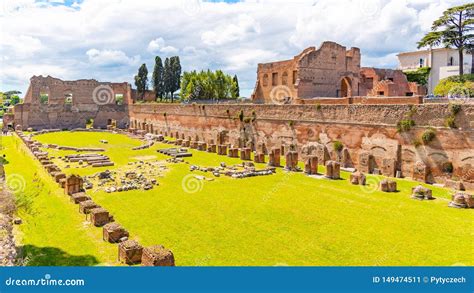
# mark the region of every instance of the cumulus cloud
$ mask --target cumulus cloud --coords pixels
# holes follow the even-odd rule
[[[167,46],[164,39],[160,37],[149,42],[147,49],[149,53],[157,54],[162,53],[166,55],[177,54],[179,50],[176,48],[172,46]]]
[[[109,66],[132,65],[137,65],[140,59],[140,56],[128,57],[123,51],[117,50],[103,50],[91,49],[86,52],[86,54],[88,57],[91,64],[101,66]]]
[[[193,0],[172,1],[160,0],[94,0],[74,1],[51,0],[0,0],[0,27],[7,29],[0,30],[0,90],[16,89],[25,90],[32,74],[48,74],[67,79],[93,78],[106,81],[127,81],[132,83],[139,65],[145,62],[151,72],[155,56],[180,55],[183,70],[222,69],[238,75],[242,94],[249,95],[255,83],[257,63],[291,58],[308,46],[317,46],[327,39],[349,47],[360,47],[362,54],[362,66],[397,67],[397,52],[416,49],[416,43],[430,28],[432,22],[448,7],[469,2],[465,0],[333,0],[246,0],[234,3]]]

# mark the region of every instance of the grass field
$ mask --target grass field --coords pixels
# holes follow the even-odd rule
[[[189,178],[189,164],[169,164],[167,174],[157,180],[161,184],[148,192],[137,190],[117,193],[89,192],[93,200],[111,212],[116,220],[128,229],[132,237],[144,245],[162,244],[173,251],[177,265],[186,266],[244,265],[259,266],[288,265],[350,265],[376,266],[413,265],[474,265],[474,211],[447,208],[451,191],[431,186],[436,201],[418,201],[410,199],[411,188],[419,183],[402,179],[398,181],[398,193],[381,193],[373,188],[381,177],[369,176],[370,185],[366,188],[351,185],[347,179],[350,174],[342,172],[343,181],[311,178],[301,173],[288,173],[279,168],[275,175],[240,179],[234,179],[222,176],[212,181],[195,181]],[[16,178],[12,174],[24,179],[24,188],[16,192],[21,205],[19,212],[24,221],[18,232],[32,265],[116,265],[117,246],[102,241],[100,228],[91,227],[59,188],[32,157],[17,137],[3,137],[4,152],[10,162],[5,168],[11,182]],[[140,141],[119,134],[103,133],[62,132],[39,135],[34,138],[40,142],[71,146],[104,147],[115,165],[109,169],[120,168],[130,162],[146,159],[163,160],[167,158],[155,150],[170,145],[158,144],[147,150],[133,151],[132,147],[140,145]],[[203,166],[218,166],[221,161],[229,164],[240,163],[240,160],[192,150],[194,156],[186,159],[189,163]],[[62,169],[66,172],[84,175],[90,175],[107,168]],[[51,152],[55,156],[71,153],[66,151]],[[100,139],[108,140],[108,144],[99,144]],[[213,174],[194,172],[209,177]]]

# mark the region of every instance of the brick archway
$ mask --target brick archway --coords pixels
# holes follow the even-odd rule
[[[352,82],[350,78],[348,77],[344,77],[341,81],[341,86],[340,97],[351,97],[352,95]]]

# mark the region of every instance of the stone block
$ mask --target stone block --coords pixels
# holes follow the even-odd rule
[[[465,189],[464,185],[462,181],[457,181],[449,179],[448,178],[445,182],[444,186],[445,188],[449,188],[457,190],[464,191]]]
[[[157,245],[149,247],[143,249],[142,257],[141,261],[143,266],[175,266],[175,262],[173,253],[169,250],[160,245]]]
[[[424,200],[426,199],[427,200],[433,199],[432,194],[432,190],[428,188],[426,188],[420,185],[417,186],[412,188],[412,194],[411,198],[415,199]]]
[[[91,200],[87,200],[79,203],[79,209],[80,213],[87,214],[93,209],[99,207],[101,207]]]
[[[218,155],[227,155],[227,146],[225,145],[218,145],[217,150]]]
[[[308,156],[305,161],[305,173],[308,174],[317,174],[318,170],[318,156]]]
[[[355,172],[350,174],[350,180],[351,184],[358,185],[365,185],[366,183],[366,178],[365,174],[359,171]]]
[[[113,223],[108,223],[103,226],[103,240],[112,243],[117,243],[121,239],[124,237],[129,237],[129,234],[127,230],[126,230],[120,225],[118,223],[112,222]]]
[[[286,160],[285,168],[288,170],[292,171],[296,171],[297,170],[298,158],[298,152],[294,151],[288,151],[285,156]]]
[[[254,162],[257,163],[265,163],[265,154],[263,153],[259,153],[255,152],[254,155]]]
[[[339,163],[335,161],[327,161],[326,164],[326,172],[325,176],[330,179],[340,179],[340,163]]]
[[[103,226],[108,223],[111,222],[112,218],[107,210],[99,207],[98,208],[94,208],[90,210],[90,216],[91,221],[94,226],[99,227]]]
[[[281,152],[280,148],[272,148],[270,153],[269,156],[269,166],[276,167],[280,167],[281,165]]]
[[[75,193],[70,196],[70,200],[75,204],[79,204],[80,203],[91,199],[86,193],[82,192],[77,192],[79,193]]]
[[[143,252],[143,248],[137,241],[131,240],[127,240],[122,242],[118,245],[119,253],[119,261],[130,265],[140,263],[141,261],[142,256]]]
[[[251,149],[249,148],[241,148],[240,151],[240,159],[243,160],[251,160]]]
[[[396,181],[391,180],[387,179],[383,179],[385,180],[380,181],[379,186],[380,190],[384,192],[396,192],[397,190],[397,185]]]
[[[208,152],[212,153],[216,153],[217,149],[217,148],[216,144],[209,144],[208,148],[207,149]]]

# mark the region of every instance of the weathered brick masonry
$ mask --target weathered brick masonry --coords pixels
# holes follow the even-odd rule
[[[453,176],[464,181],[470,188],[474,188],[474,106],[465,104],[457,115],[456,122],[458,129],[451,129],[444,127],[444,119],[450,115],[448,104],[400,105],[214,105],[188,105],[136,104],[129,107],[131,127],[152,130],[156,133],[161,133],[200,141],[213,142],[219,144],[230,144],[241,147],[245,145],[259,150],[263,148],[295,146],[303,160],[309,155],[318,155],[320,164],[329,159],[340,161],[344,167],[366,168],[371,172],[378,169],[383,173],[394,176],[396,170],[400,170],[403,176],[412,177],[417,162],[427,165],[426,171],[429,182],[441,182]],[[430,127],[436,127],[436,138],[427,145],[415,147],[413,142],[421,140],[422,133]],[[408,132],[398,133],[396,123],[410,114],[416,125]],[[341,141],[345,148],[339,152],[335,151],[333,146],[335,141]],[[238,116],[242,110],[245,117],[241,122]],[[451,163],[453,168],[453,174],[449,173]],[[361,159],[365,157],[369,158],[367,162]]]

